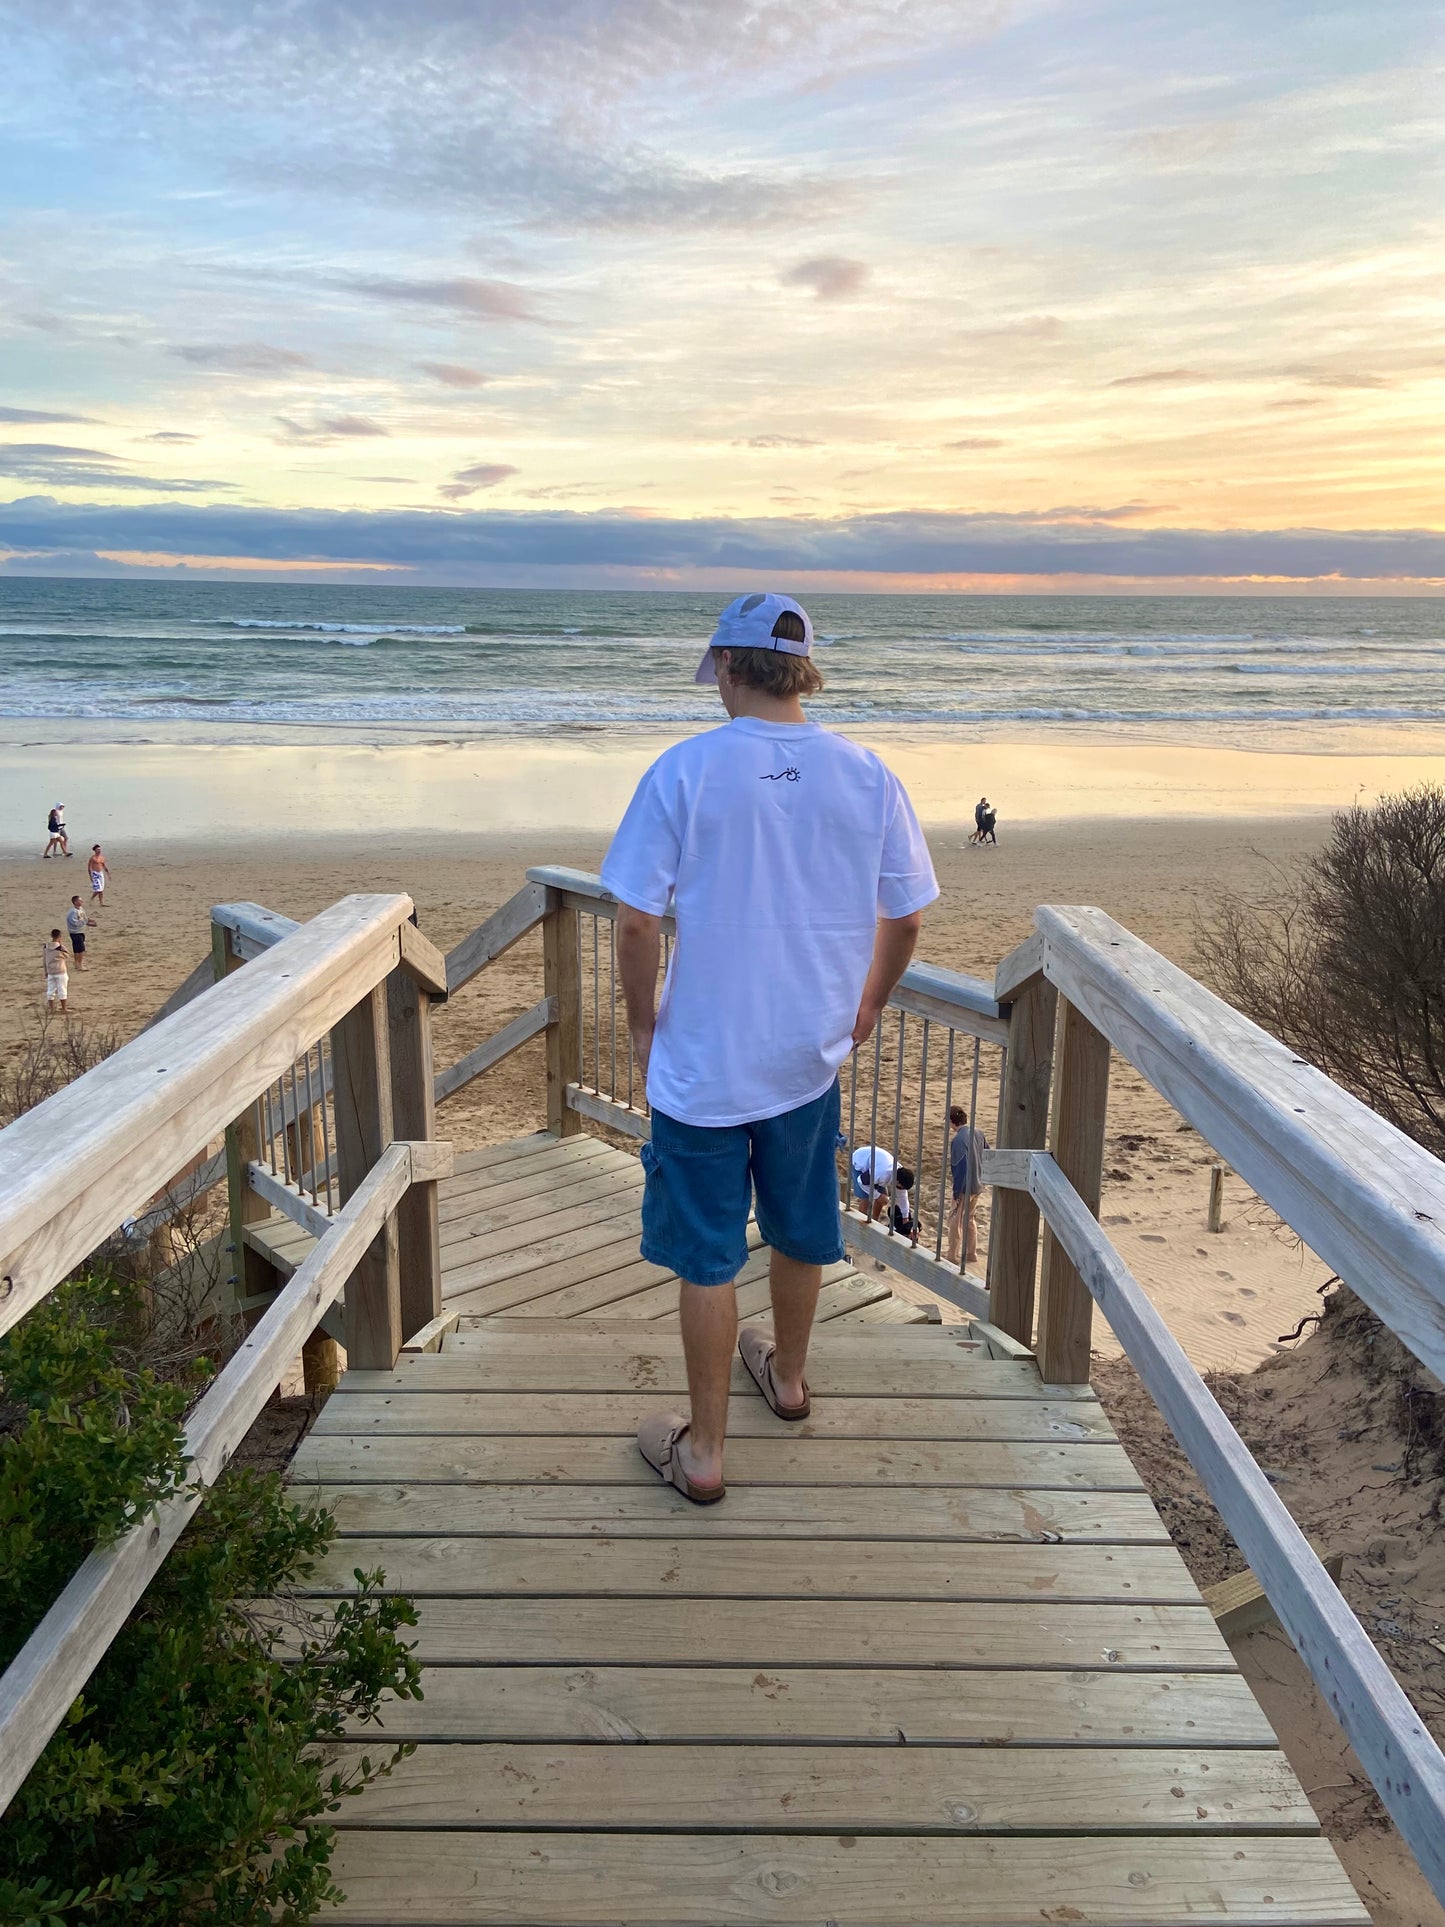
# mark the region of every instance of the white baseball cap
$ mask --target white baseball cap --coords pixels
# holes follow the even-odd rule
[[[715,684],[717,680],[712,651],[717,648],[762,648],[802,656],[811,655],[813,640],[812,623],[801,605],[788,596],[769,592],[739,596],[724,609],[695,676],[696,684]],[[803,635],[800,641],[779,633],[779,618],[787,612],[801,619]]]

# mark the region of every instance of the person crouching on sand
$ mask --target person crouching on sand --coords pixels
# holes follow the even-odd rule
[[[640,1453],[662,1479],[698,1505],[720,1501],[733,1346],[774,1414],[799,1421],[811,1411],[804,1366],[824,1266],[844,1256],[835,1157],[840,1120],[839,1068],[872,1031],[915,946],[923,908],[939,895],[927,848],[903,787],[876,755],[806,719],[800,699],[821,689],[806,612],[784,595],[746,594],[724,609],[695,678],[718,689],[729,723],[671,746],[643,776],[602,865],[602,883],[618,899],[617,946],[631,1036],[652,1111],[652,1139],[643,1148],[642,1257],[679,1275],[681,1326],[691,1409],[648,1418],[637,1432]],[[773,1330],[738,1328],[734,1279],[748,1257],[747,1225],[754,1197],[758,1227],[770,1253]],[[662,921],[672,903],[677,931],[660,1007],[656,1003]]]
[[[43,955],[47,1010],[59,1010],[63,1013],[68,1011],[68,966],[60,928],[51,931],[49,940],[43,945]]]

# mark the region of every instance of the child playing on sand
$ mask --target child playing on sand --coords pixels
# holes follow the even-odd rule
[[[68,1008],[68,966],[60,929],[54,928],[43,948],[47,1009],[57,1008],[64,1013]]]
[[[89,873],[92,895],[92,904],[104,907],[104,893],[109,877],[109,868],[100,846],[96,843],[93,847],[88,862]]]
[[[899,1165],[894,1174],[895,1182],[892,1227],[895,1233],[907,1237],[911,1245],[916,1247],[919,1241],[919,1226],[913,1209],[911,1194],[916,1182],[915,1175],[911,1168]]]

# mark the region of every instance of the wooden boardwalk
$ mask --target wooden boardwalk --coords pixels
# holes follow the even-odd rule
[[[336,1510],[341,1536],[311,1582],[322,1598],[345,1593],[358,1566],[417,1599],[426,1698],[387,1709],[385,1736],[417,1741],[416,1755],[338,1814],[339,1922],[552,1924],[905,1923],[1300,1924],[1354,1927],[1368,1919],[1100,1406],[1086,1388],[1043,1386],[1032,1362],[993,1358],[964,1328],[885,1321],[916,1314],[840,1266],[809,1365],[816,1411],[800,1426],[776,1421],[736,1366],[726,1502],[700,1511],[655,1480],[632,1444],[637,1420],[685,1395],[673,1283],[637,1259],[637,1161],[588,1139],[530,1139],[470,1155],[443,1193],[446,1298],[467,1316],[440,1352],[403,1355],[393,1372],[348,1372],[297,1456],[293,1479]],[[762,1253],[742,1294],[750,1317],[765,1301]]]
[[[638,1216],[643,1173],[637,1156],[588,1135],[562,1140],[541,1133],[457,1156],[455,1175],[439,1185],[443,1305],[462,1315],[463,1333],[479,1318],[573,1318],[605,1311],[608,1319],[661,1320],[676,1317],[676,1276],[638,1258]],[[865,1322],[924,1323],[927,1312],[895,1295],[889,1285],[844,1263],[829,1269],[819,1318],[847,1317]],[[245,1228],[246,1240],[288,1277],[315,1245],[309,1232],[280,1213]],[[768,1312],[767,1254],[754,1227],[749,1234],[751,1257],[738,1282],[741,1315],[756,1319]]]

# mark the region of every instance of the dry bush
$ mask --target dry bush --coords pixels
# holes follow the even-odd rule
[[[1253,899],[1226,892],[1196,931],[1196,950],[1204,975],[1221,996],[1334,1077],[1389,1121],[1438,1156],[1445,1155],[1445,790],[1427,786],[1336,814],[1326,847],[1294,878],[1278,871],[1271,892]]]
[[[123,1040],[115,1027],[89,1027],[82,1021],[58,1017],[47,1010],[32,1022],[31,1032],[13,1062],[0,1071],[0,1124],[7,1124],[34,1108],[117,1050]]]
[[[180,1204],[177,1186],[108,1237],[86,1260],[84,1271],[98,1270],[140,1287],[145,1314],[141,1328],[129,1333],[129,1361],[136,1370],[145,1365],[165,1377],[184,1372],[199,1355],[223,1360],[239,1341],[240,1329],[219,1321],[214,1311],[224,1254],[225,1184],[205,1195]],[[94,1027],[46,1012],[37,1017],[15,1060],[0,1073],[0,1123],[8,1123],[37,1106],[111,1055],[124,1041],[115,1027]]]

